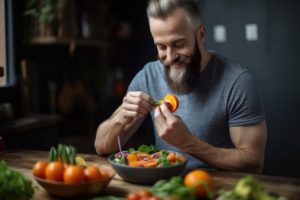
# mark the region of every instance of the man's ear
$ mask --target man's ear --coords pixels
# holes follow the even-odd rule
[[[199,34],[201,40],[203,40],[206,34],[206,29],[204,25],[200,25],[198,34]]]
[[[204,25],[200,25],[200,26],[197,31],[197,39],[198,45],[199,45],[204,42],[204,39],[206,35],[206,29]]]

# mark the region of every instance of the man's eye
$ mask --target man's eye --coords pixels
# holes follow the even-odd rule
[[[182,42],[178,42],[174,43],[174,45],[175,48],[180,48],[184,46],[184,43]]]
[[[161,45],[157,45],[157,48],[160,50],[165,50],[167,48],[165,46]]]

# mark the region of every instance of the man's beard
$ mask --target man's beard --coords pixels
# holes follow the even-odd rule
[[[196,85],[199,79],[200,75],[200,71],[201,55],[197,45],[196,45],[193,53],[191,56],[187,56],[179,54],[177,58],[171,63],[166,63],[163,59],[159,58],[159,59],[164,66],[165,74],[165,78],[167,82],[168,85],[174,93],[181,94],[186,94],[192,91]],[[170,66],[173,64],[185,64],[185,67],[180,67],[179,69],[173,68]]]

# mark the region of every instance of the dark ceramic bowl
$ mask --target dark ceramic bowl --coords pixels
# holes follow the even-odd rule
[[[156,167],[152,168],[138,167],[133,167],[131,166],[118,164],[112,161],[115,159],[115,154],[113,154],[108,157],[108,160],[111,165],[117,174],[125,181],[132,183],[143,184],[148,185],[152,184],[161,179],[169,179],[170,177],[179,175],[183,170],[186,166],[187,160],[179,164],[174,165],[166,167]],[[176,152],[176,154],[180,154],[178,153]]]

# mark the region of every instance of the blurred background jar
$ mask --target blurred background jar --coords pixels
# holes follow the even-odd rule
[[[5,120],[13,119],[14,117],[14,113],[13,108],[11,103],[7,102],[5,103],[0,104],[0,121]]]

